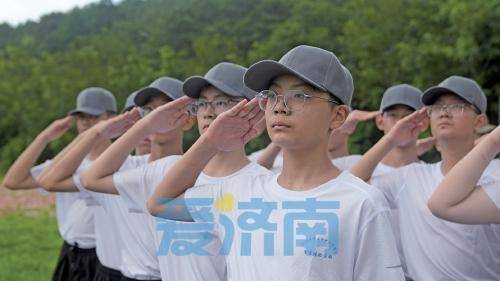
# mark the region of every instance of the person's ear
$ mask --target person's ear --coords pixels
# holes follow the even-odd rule
[[[182,128],[183,131],[187,131],[191,129],[196,123],[196,116],[190,114],[186,120]]]
[[[335,107],[334,107],[330,124],[330,131],[332,131],[335,129],[340,127],[346,120],[349,113],[349,107],[345,105],[339,105]]]
[[[383,132],[384,130],[384,122],[383,117],[381,112],[380,114],[378,114],[375,118],[375,122],[376,126],[378,129],[379,130]]]
[[[474,123],[474,129],[476,132],[482,127],[487,124],[488,120],[488,119],[485,114],[479,114],[476,118],[476,119]]]

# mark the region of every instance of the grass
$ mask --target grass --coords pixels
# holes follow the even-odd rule
[[[19,211],[12,213],[0,214],[0,281],[15,280],[29,281],[34,280],[50,280],[54,269],[62,241],[58,234],[56,220],[51,209],[46,210],[38,210],[29,212],[23,211]]]

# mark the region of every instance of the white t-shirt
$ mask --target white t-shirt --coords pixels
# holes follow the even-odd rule
[[[332,163],[340,170],[342,171],[351,169],[362,157],[362,155],[349,155],[349,156],[334,158],[336,159],[332,159]]]
[[[492,161],[490,165],[488,166],[489,172],[488,174],[491,179],[491,183],[484,184],[482,187],[483,189],[496,206],[499,211],[500,211],[500,160],[497,159]]]
[[[276,157],[272,167],[271,167],[270,171],[271,171],[274,173],[280,173],[283,167],[283,160],[282,151],[280,151],[278,155]],[[249,160],[253,162],[257,162],[259,158],[264,151],[264,149],[253,152],[249,155],[248,156]]]
[[[343,171],[345,170],[349,170],[350,169],[361,160],[362,156],[363,155],[348,155],[350,156],[341,157],[333,159],[332,158],[332,163],[338,168]],[[389,166],[383,163],[379,163],[375,169],[373,173],[373,176],[378,176],[389,173],[393,172],[398,168],[390,166]],[[419,162],[422,163],[424,162]]]
[[[482,186],[483,189],[496,206],[499,211],[500,211],[500,180],[496,180],[493,182]]]
[[[130,213],[121,196],[119,201],[111,202],[100,202],[106,206],[109,214],[115,222],[116,232],[120,233],[121,241],[121,254],[122,258],[120,270],[123,275],[129,278],[144,280],[153,280],[160,279],[160,275],[158,267],[158,262],[155,255],[150,253],[154,250],[153,238],[148,227],[146,215],[141,213]],[[140,166],[147,164],[148,156],[129,156],[120,169],[133,170],[134,165]],[[115,179],[116,172],[113,176],[115,183],[115,187],[117,187]],[[112,203],[118,203],[113,205]]]
[[[186,191],[185,196],[186,200],[209,198],[215,201],[208,213],[202,207],[190,208],[191,214],[198,222],[214,222],[216,231],[225,231],[225,239],[232,232],[234,237],[227,260],[229,280],[307,280],[311,281],[336,280],[405,280],[389,221],[389,209],[382,195],[374,188],[368,185],[348,172],[343,172],[337,178],[315,188],[304,191],[294,191],[283,188],[277,182],[278,175],[246,176],[235,177],[215,185],[196,186]]]
[[[121,234],[118,225],[124,217],[116,213],[123,212],[127,213],[127,209],[121,199],[118,195],[109,194],[94,192],[85,189],[81,184],[79,175],[74,175],[73,179],[75,186],[79,189],[81,193],[92,199],[93,202],[86,204],[91,206],[94,213],[94,218],[96,242],[96,250],[97,256],[101,264],[109,268],[122,271],[127,272],[127,277],[133,277],[128,270],[122,268],[123,264],[122,250],[127,246],[123,244]],[[139,166],[147,164],[149,156],[146,155],[142,156],[129,156],[121,166],[119,171],[135,168]]]
[[[78,244],[78,247],[86,249],[95,248],[96,246],[94,226],[94,218],[93,213],[90,208],[86,203],[86,198],[78,192],[56,192],[56,216],[58,224],[58,230],[63,240],[72,245]],[[51,159],[45,162],[32,168],[31,173],[32,177],[36,179],[41,173],[51,163]],[[84,159],[78,168],[75,173],[79,174],[87,168],[89,167],[92,161]]]
[[[465,225],[449,222],[433,216],[427,206],[428,199],[442,180],[441,162],[433,164],[416,163],[401,168],[392,173],[386,174],[379,177],[372,177],[371,182],[383,192],[391,207],[399,209],[399,226],[402,243],[402,248],[408,270],[409,276],[416,280],[500,280],[500,225]],[[482,186],[492,181],[490,175],[495,170],[488,167],[478,183]]]
[[[391,209],[391,223],[398,251],[403,267],[406,275],[407,273],[406,261],[402,252],[401,237],[399,227],[399,210],[395,209]],[[333,159],[332,162],[335,166],[341,170],[349,170],[362,159],[362,155],[348,155],[350,156],[341,157]],[[372,177],[377,177],[394,172],[399,168],[389,166],[380,162],[376,167],[373,172]],[[417,163],[425,163],[420,161]]]
[[[202,280],[211,281],[226,280],[226,266],[225,257],[217,254],[220,247],[220,240],[215,238],[210,240],[211,241],[202,248],[211,255],[205,256],[192,254],[180,255],[176,255],[167,247],[163,246],[167,238],[165,226],[175,224],[175,226],[190,228],[203,225],[195,222],[178,222],[157,218],[150,216],[150,222],[155,235],[155,239],[159,262],[162,280]],[[137,212],[147,212],[146,207],[146,202],[168,171],[181,156],[169,156],[150,163],[148,165],[129,172],[121,173],[116,175],[116,180],[124,181],[122,185],[118,183],[120,194],[129,205],[130,211]],[[225,177],[210,177],[202,173],[198,178],[196,183],[211,183],[245,174],[255,175],[267,173],[271,173],[267,169],[254,163],[251,163],[246,166],[232,175]],[[206,230],[205,234],[214,234]],[[186,238],[184,241],[193,241]],[[136,188],[131,188],[131,186],[136,186]]]

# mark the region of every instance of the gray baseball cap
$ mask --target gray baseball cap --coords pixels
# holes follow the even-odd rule
[[[243,97],[249,100],[255,97],[257,93],[244,85],[243,81],[243,77],[248,68],[232,63],[226,62],[222,62],[212,67],[204,76],[194,76],[190,77],[184,82],[183,87],[184,93],[188,96],[192,98],[198,99],[203,88],[210,85],[230,96],[237,97]]]
[[[424,93],[422,97],[422,101],[425,105],[429,105],[433,104],[440,95],[447,93],[451,93],[456,95],[460,97],[476,107],[481,113],[485,113],[487,109],[487,100],[485,95],[480,86],[474,80],[467,78],[459,76],[450,76],[444,80],[437,86],[427,89]]]
[[[419,110],[424,106],[421,100],[423,94],[421,90],[413,86],[406,84],[400,84],[393,86],[389,87],[384,93],[381,102],[380,107],[380,111],[384,111],[393,106],[398,105],[404,105],[409,107],[415,110]]]
[[[107,112],[117,113],[117,107],[116,100],[113,94],[109,91],[103,88],[97,87],[90,87],[83,90],[78,94],[77,101],[77,108],[72,110],[67,114],[71,115],[75,115],[80,113],[84,113],[97,116]]]
[[[124,107],[122,111],[122,113],[130,110],[136,106],[135,102],[134,101],[135,97],[139,91],[135,91],[129,95],[126,100]]]
[[[312,86],[327,92],[339,99],[345,105],[350,106],[354,89],[352,77],[347,68],[343,66],[335,55],[331,52],[320,48],[304,45],[300,45],[287,52],[278,62],[271,60],[263,60],[252,65],[245,74],[244,81],[248,87],[258,92],[269,89],[272,80],[281,75],[290,74],[296,76]]]
[[[174,78],[168,77],[160,77],[154,81],[148,86],[138,91],[137,95],[135,96],[134,101],[137,106],[144,106],[150,98],[156,95],[165,95],[170,99],[174,100],[183,96],[182,87],[182,81]]]

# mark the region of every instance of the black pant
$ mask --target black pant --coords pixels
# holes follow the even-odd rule
[[[98,268],[96,274],[93,280],[94,281],[121,281],[123,276],[120,271],[107,267],[99,263]]]
[[[142,280],[141,280],[130,278],[123,276],[121,280],[122,281],[144,281]],[[160,280],[149,280],[152,281],[162,281]]]
[[[78,248],[78,244],[74,246],[64,242],[61,248],[57,264],[51,281],[92,281],[94,278],[98,261],[95,250],[95,248],[89,249]]]

